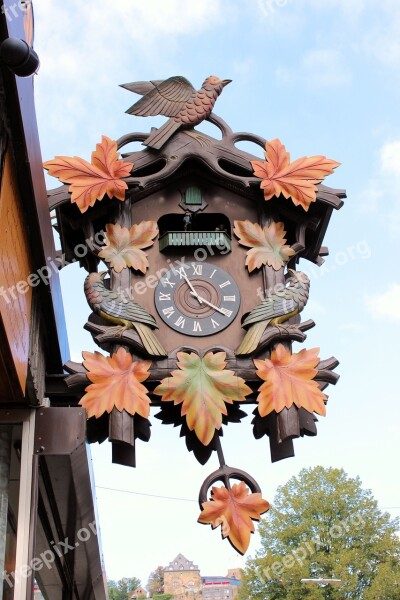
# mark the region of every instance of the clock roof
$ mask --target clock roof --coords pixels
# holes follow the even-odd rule
[[[128,134],[120,138],[117,143],[124,160],[135,164],[131,176],[125,179],[129,187],[129,195],[135,202],[176,181],[188,176],[199,175],[204,183],[216,184],[237,194],[258,201],[262,195],[260,188],[260,178],[255,176],[251,164],[251,160],[259,160],[259,157],[237,147],[236,143],[240,141],[252,142],[264,148],[266,140],[257,135],[249,133],[234,133],[220,117],[213,114],[208,118],[222,133],[222,139],[217,139],[196,130],[178,132],[157,152],[150,148],[124,154],[123,147],[133,142],[143,141],[147,134],[139,133]],[[318,184],[317,201],[311,204],[307,213],[302,208],[279,198],[274,198],[268,202],[268,206],[284,216],[286,222],[291,221],[298,227],[303,227],[303,238],[307,229],[307,249],[301,256],[319,264],[324,261],[320,258],[327,252],[321,246],[333,210],[341,208],[346,195],[344,190],[332,188]],[[79,243],[72,231],[77,229],[85,221],[94,220],[108,213],[113,204],[112,200],[105,198],[82,215],[76,206],[70,203],[69,185],[63,185],[48,192],[50,210],[56,210],[63,250],[68,252],[68,247],[73,247]],[[74,223],[71,231],[70,222]]]

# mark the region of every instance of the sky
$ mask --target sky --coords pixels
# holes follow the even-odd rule
[[[197,88],[210,73],[233,80],[218,100],[215,111],[236,131],[248,131],[270,139],[281,138],[293,157],[320,154],[343,163],[324,183],[335,188],[346,188],[348,196],[342,209],[334,213],[324,243],[331,251],[322,270],[302,260],[299,267],[311,276],[311,297],[302,317],[317,322],[303,347],[321,347],[321,358],[338,357],[340,382],[328,388],[327,416],[319,418],[317,437],[295,440],[296,457],[271,464],[267,439],[254,440],[249,417],[239,425],[229,425],[224,434],[224,450],[228,463],[249,471],[260,483],[264,497],[272,502],[276,489],[303,468],[317,465],[341,467],[352,477],[359,476],[365,488],[371,489],[380,506],[394,516],[400,514],[400,492],[398,484],[399,406],[396,378],[398,367],[397,336],[400,332],[400,284],[398,239],[400,232],[400,3],[396,0],[136,0],[83,2],[76,0],[43,0],[35,3],[35,46],[42,63],[35,80],[36,104],[43,159],[48,160],[57,155],[89,157],[103,134],[115,139],[132,131],[145,131],[164,122],[164,117],[139,118],[124,114],[136,97],[118,86],[122,83],[184,75]],[[111,444],[92,447],[103,552],[108,577],[138,576],[145,585],[150,572],[159,565],[165,566],[180,552],[200,566],[202,575],[225,574],[228,568],[244,565],[245,560],[215,530],[196,523],[199,512],[196,495],[205,477],[218,466],[214,457],[203,468],[187,450],[177,431],[154,420],[149,444],[138,442],[136,470],[111,464]],[[82,329],[89,313],[82,286],[85,275],[75,264],[62,271],[61,276],[72,359],[79,360],[81,351],[95,349],[91,336]],[[260,542],[254,535],[247,556],[255,554]],[[48,187],[57,187],[57,181],[48,179]]]

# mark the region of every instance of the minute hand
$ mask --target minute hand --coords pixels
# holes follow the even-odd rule
[[[196,296],[200,303],[204,303],[212,308],[217,311],[226,316],[226,310],[216,306],[207,300],[200,296],[196,293],[190,292],[191,295]]]

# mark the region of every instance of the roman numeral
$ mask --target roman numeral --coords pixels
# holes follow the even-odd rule
[[[193,270],[193,275],[197,275],[201,276],[202,274],[203,265],[201,264],[198,265],[192,264]]]
[[[186,274],[184,267],[180,267],[182,268],[176,269],[177,274],[178,273],[180,277],[180,279],[184,279]]]
[[[214,329],[218,327],[219,327],[219,323],[215,321],[215,320],[211,318],[211,321],[213,328]]]
[[[183,330],[185,323],[185,318],[181,316],[180,316],[174,324],[182,328]]]
[[[236,298],[236,296],[234,295],[232,296],[223,296],[223,301],[226,301],[235,302]]]
[[[165,294],[161,292],[160,291],[159,297],[159,301],[164,301],[169,300],[170,302],[171,298],[171,293]]]
[[[175,311],[173,307],[171,306],[162,310],[163,314],[169,319],[174,313]]]
[[[223,288],[231,284],[232,283],[228,280],[218,286],[221,288]]]
[[[210,276],[211,279],[216,272],[216,269],[214,269]]]
[[[174,282],[172,282],[168,279],[166,279],[162,281],[163,285],[168,285],[172,288],[177,284]]]
[[[198,321],[194,321],[193,328],[193,332],[200,332],[202,331],[200,323]]]
[[[230,317],[232,315],[232,311],[229,310],[225,308],[222,308],[220,309],[221,311],[225,316]]]

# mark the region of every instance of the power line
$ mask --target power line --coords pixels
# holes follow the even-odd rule
[[[193,499],[184,498],[180,497],[175,497],[160,495],[145,493],[139,492],[135,492],[130,490],[126,490],[107,487],[101,486],[96,485],[96,489],[102,489],[110,491],[116,491],[114,492],[124,493],[142,496],[170,500],[178,501],[193,502],[198,502]]]
[[[108,487],[96,485],[96,489],[102,489],[115,492],[124,493],[142,496],[146,497],[150,497],[169,500],[191,502],[197,502],[197,500],[187,498],[167,496],[154,494],[139,492]],[[379,509],[385,510],[396,509],[400,509],[400,506],[384,506]]]

